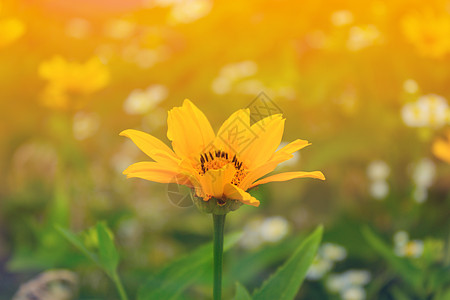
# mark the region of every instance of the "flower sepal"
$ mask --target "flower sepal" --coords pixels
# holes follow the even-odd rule
[[[238,208],[242,206],[242,202],[237,200],[229,199],[219,199],[212,197],[207,201],[203,200],[201,197],[193,196],[193,200],[196,206],[201,212],[206,213],[210,213],[218,215],[224,215],[229,212],[237,210]]]

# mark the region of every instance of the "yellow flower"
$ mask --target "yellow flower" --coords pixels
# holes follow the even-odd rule
[[[438,15],[431,11],[427,11],[422,13],[411,13],[403,18],[402,23],[402,29],[404,34],[409,41],[416,46],[417,50],[423,55],[438,58],[442,57],[450,52],[450,39],[448,38],[450,35],[450,17],[447,15]]]
[[[440,159],[450,164],[450,129],[448,129],[446,133],[446,139],[443,139],[439,138],[435,140],[432,146],[432,151],[435,156]]]
[[[204,114],[190,101],[186,99],[181,107],[176,107],[168,112],[168,130],[167,135],[172,144],[173,150],[158,139],[150,135],[140,131],[130,129],[123,131],[120,135],[128,137],[146,154],[155,162],[139,162],[130,166],[123,172],[129,178],[135,177],[162,183],[176,182],[193,188],[195,195],[206,202],[214,197],[219,205],[223,205],[232,200],[236,200],[242,203],[254,206],[259,206],[260,202],[246,191],[259,185],[275,181],[285,181],[296,178],[314,178],[325,180],[324,176],[321,171],[307,172],[286,172],[259,179],[275,169],[277,165],[293,157],[292,153],[310,145],[308,141],[297,139],[276,152],[283,135],[285,121],[280,114],[267,117],[250,126],[250,113],[248,109],[241,109],[231,115],[222,125],[216,135]]]
[[[22,36],[24,34],[25,30],[25,26],[23,22],[15,18],[6,18],[0,20],[0,48],[8,45],[12,43]]]
[[[66,61],[63,57],[57,56],[48,61],[44,61],[39,67],[39,75],[44,79],[49,81],[44,93],[44,103],[51,107],[60,108],[64,108],[68,105],[69,99],[71,95],[86,95],[99,90],[106,86],[109,81],[110,76],[107,67],[97,58],[92,58],[85,63],[71,62]]]

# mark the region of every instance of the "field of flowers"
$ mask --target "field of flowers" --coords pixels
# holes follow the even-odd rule
[[[324,1],[251,0],[247,1],[179,0],[39,0],[0,0],[0,166],[3,179],[0,183],[0,299],[44,299],[49,300],[94,299],[134,299],[212,299],[213,275],[211,253],[203,255],[202,246],[212,242],[212,216],[199,211],[190,196],[192,190],[168,180],[128,178],[122,172],[134,163],[151,160],[156,152],[145,151],[140,143],[118,134],[129,128],[146,132],[170,146],[175,135],[189,146],[206,127],[177,117],[175,107],[190,107],[188,99],[205,114],[217,134],[226,118],[240,109],[249,109],[251,125],[281,113],[285,121],[280,149],[299,138],[313,143],[277,165],[274,173],[321,170],[327,180],[296,179],[257,186],[240,200],[246,204],[226,216],[222,299],[324,299],[363,300],[450,299],[450,0],[410,1]],[[262,285],[274,273],[321,229],[309,235],[322,224],[324,233],[316,254],[292,296],[270,298]],[[271,154],[250,141],[253,153],[248,159]],[[178,132],[168,132],[168,110],[171,122],[180,122]],[[274,138],[264,130],[254,136],[268,142]],[[242,162],[233,162],[235,169],[242,169]],[[253,199],[261,201],[258,208]]]

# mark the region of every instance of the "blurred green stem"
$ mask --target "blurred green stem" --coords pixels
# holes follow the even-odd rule
[[[113,272],[115,273],[111,276],[113,281],[114,282],[119,293],[120,297],[121,300],[128,300],[128,298],[124,288],[120,279],[117,273],[118,272]]]
[[[224,230],[225,218],[226,214],[220,215],[213,214],[214,232],[214,236],[213,240],[214,246],[213,252],[214,262],[214,275],[213,298],[215,300],[221,300],[222,286],[222,278],[223,252]]]

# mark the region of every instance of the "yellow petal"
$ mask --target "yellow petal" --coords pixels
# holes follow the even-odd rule
[[[215,148],[219,150],[225,151],[231,154],[235,154],[240,153],[243,148],[247,147],[254,137],[250,133],[251,128],[250,123],[250,109],[240,109],[231,115],[222,125],[218,131],[218,133],[214,143]]]
[[[450,163],[450,140],[447,142],[441,139],[437,139],[433,144],[432,149],[433,154],[438,158],[448,163]]]
[[[309,141],[298,139],[294,141],[285,146],[276,152],[276,153],[281,152],[289,153],[293,153],[306,147],[312,144],[308,142]]]
[[[233,165],[229,164],[220,169],[213,170],[209,170],[200,178],[200,182],[202,187],[205,194],[210,195],[216,198],[221,199],[224,193],[224,184],[231,182],[233,177],[236,172],[236,170]]]
[[[240,159],[249,168],[255,168],[267,162],[279,146],[283,135],[285,118],[284,120],[281,115],[273,115],[257,122],[251,126],[252,133],[254,133],[256,137],[248,146],[239,153]]]
[[[238,187],[230,183],[227,183],[224,187],[224,193],[227,198],[230,199],[238,200],[243,203],[257,207],[260,205],[260,201],[255,198],[248,193],[244,191]]]
[[[177,164],[178,160],[174,152],[166,145],[162,141],[148,134],[137,130],[129,129],[121,132],[120,135],[130,138],[144,153],[156,161],[161,163],[166,164],[172,165]]]
[[[21,21],[19,19],[13,18],[3,18],[3,15],[0,21],[0,47],[2,47],[10,44],[19,38],[24,34],[25,30],[25,24]],[[1,3],[0,5],[0,11],[1,9]]]
[[[178,156],[182,157],[198,159],[200,154],[208,147],[211,145],[215,137],[214,132],[209,122],[203,113],[190,101],[186,99],[181,107],[176,107],[169,111],[168,116],[168,129],[167,136],[172,142],[173,149]]]
[[[140,178],[151,181],[162,183],[179,182],[179,170],[175,168],[168,167],[156,162],[139,162],[129,166],[123,173],[127,175],[127,178]]]
[[[253,182],[267,174],[271,172],[276,168],[278,164],[289,159],[293,157],[293,154],[283,152],[278,154],[276,158],[274,158],[268,162],[254,169],[250,170],[250,171],[243,180],[239,186],[241,189],[246,190],[250,187]]]
[[[309,141],[298,139],[290,143],[274,153],[273,156],[269,161],[279,161],[279,164],[280,163],[291,158],[292,157],[289,157],[285,156],[286,153],[291,154],[304,148],[312,144],[308,142]],[[283,156],[288,159],[282,160],[279,159],[283,157]]]
[[[322,180],[325,180],[325,177],[322,172],[318,171],[308,172],[304,172],[298,171],[300,172],[287,172],[273,175],[257,181],[250,186],[250,188],[259,185],[264,184],[270,182],[281,181],[285,181],[297,178],[314,178]]]

